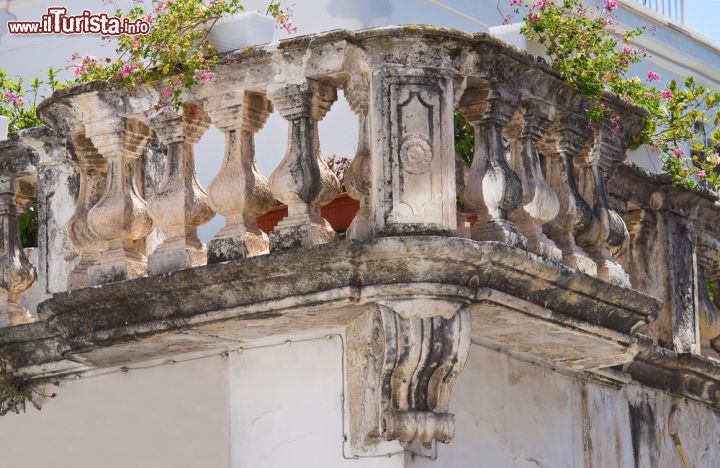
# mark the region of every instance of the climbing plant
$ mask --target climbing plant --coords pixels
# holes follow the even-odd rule
[[[25,411],[28,404],[39,410],[41,406],[42,399],[47,398],[54,398],[56,393],[46,394],[42,390],[46,382],[35,380],[28,376],[17,371],[17,365],[12,352],[5,348],[0,348],[0,417],[10,413],[14,413],[18,414]]]
[[[648,110],[643,129],[632,139],[632,149],[646,144],[655,149],[663,161],[665,171],[674,177],[675,182],[687,188],[693,188],[700,183],[711,189],[720,189],[718,146],[720,142],[720,94],[699,84],[690,76],[682,83],[672,80],[664,86],[658,86],[662,77],[652,70],[642,78],[630,75],[630,66],[640,62],[647,57],[647,51],[632,45],[634,39],[647,33],[646,28],[637,28],[621,33],[615,29],[617,21],[613,13],[619,6],[617,0],[605,0],[589,7],[580,0],[508,0],[513,13],[505,15],[506,24],[516,15],[525,20],[519,31],[529,39],[537,41],[545,50],[553,68],[559,72],[566,82],[594,101],[594,105],[586,110],[593,125],[605,125],[616,133],[622,124],[621,119],[600,101],[604,93],[610,92],[631,103]]]

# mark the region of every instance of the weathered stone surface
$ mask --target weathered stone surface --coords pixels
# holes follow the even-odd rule
[[[36,270],[27,257],[20,241],[20,231],[18,219],[34,196],[36,181],[34,174],[39,155],[27,143],[16,137],[0,143],[0,214],[0,328],[32,322],[34,318],[20,303],[20,296],[31,287],[37,278]]]
[[[157,274],[179,269],[207,264],[207,250],[197,236],[197,228],[211,219],[215,215],[208,205],[206,193],[196,178],[193,147],[199,140],[209,125],[209,120],[202,110],[194,106],[187,106],[182,116],[166,109],[161,116],[156,116],[149,121],[150,128],[154,130],[166,151],[167,159],[165,166],[165,173],[159,188],[149,200],[148,209],[156,225],[163,230],[165,240],[148,256],[148,269],[150,274]]]
[[[662,345],[681,353],[689,352],[700,353],[698,290],[707,286],[699,282],[697,255],[696,251],[698,210],[703,209],[708,219],[715,218],[713,204],[707,197],[673,187],[670,181],[647,174],[628,165],[624,171],[619,171],[612,181],[611,193],[622,194],[628,206],[625,216],[631,223],[631,248],[625,250],[622,261],[631,274],[631,282],[635,288],[664,300],[663,310],[648,332]]]
[[[433,441],[449,443],[454,435],[454,415],[449,412],[450,397],[453,383],[465,364],[471,341],[470,314],[462,303],[454,308],[460,308],[448,318],[438,314],[432,301],[417,300],[413,305],[414,315],[395,311],[384,304],[394,305],[393,300],[385,303],[350,325],[348,335],[350,350],[348,357],[348,378],[367,383],[354,389],[350,392],[351,422],[351,443],[358,450],[367,452],[372,445],[377,445],[380,438],[390,441],[397,440],[406,446],[416,442],[429,449]]]
[[[38,286],[49,299],[39,306],[42,323],[0,329],[0,346],[15,348],[24,372],[43,377],[91,373],[185,353],[215,353],[249,340],[285,337],[331,329],[347,338],[348,433],[352,455],[376,456],[402,448],[432,458],[432,443],[451,441],[457,420],[450,392],[473,343],[580,378],[619,388],[638,383],[719,407],[720,314],[717,297],[704,286],[720,282],[720,225],[717,198],[698,192],[685,192],[624,165],[626,147],[644,114],[607,95],[606,103],[624,117],[617,135],[587,127],[588,100],[544,64],[489,37],[435,28],[409,26],[308,36],[232,53],[216,70],[216,82],[185,93],[186,109],[202,107],[210,117],[154,116],[159,84],[128,91],[98,82],[60,91],[40,106],[39,114],[55,130],[34,129],[0,144],[0,179],[6,186],[4,207],[27,202],[36,185],[41,224]],[[339,182],[321,160],[318,125],[336,98],[341,88],[359,121],[358,150],[344,183],[361,207],[343,243],[319,212],[337,194]],[[253,137],[275,109],[289,122],[286,157],[268,181],[255,167]],[[191,146],[211,122],[226,134],[224,165],[205,195],[195,179]],[[16,304],[31,272],[16,239],[4,233],[4,286]],[[639,399],[628,397],[633,439],[651,448],[646,421],[668,420],[671,441],[681,440],[680,413],[659,416]],[[476,130],[476,151],[469,171],[457,166],[453,148],[453,112],[459,108]],[[195,231],[214,211],[227,217],[227,225],[210,241],[208,259]],[[290,210],[269,238],[257,228],[256,218],[270,209],[276,198]],[[4,210],[5,233],[11,232],[17,210]],[[475,213],[457,213],[458,200]],[[601,459],[586,445],[586,460]],[[635,449],[635,461],[653,459]]]
[[[317,125],[329,110],[332,104],[337,98],[336,89],[328,84],[313,80],[309,80],[301,83],[290,83],[276,86],[270,90],[269,95],[279,112],[289,123],[288,145],[285,157],[270,177],[270,187],[275,198],[288,205],[288,216],[277,225],[270,236],[270,251],[276,251],[322,244],[333,241],[336,236],[331,226],[320,215],[320,207],[332,201],[339,190],[339,182],[321,158]]]
[[[270,102],[263,95],[248,93],[246,94],[233,94],[210,98],[204,102],[204,106],[215,125],[225,133],[225,155],[220,173],[214,178],[209,187],[209,201],[213,209],[227,218],[226,226],[214,236],[209,245],[208,264],[267,253],[269,249],[268,236],[258,228],[256,222],[257,217],[269,210],[274,201],[267,179],[258,171],[255,162],[254,134],[261,129],[273,108]]]
[[[521,178],[523,189],[522,204],[510,213],[509,217],[526,237],[528,250],[544,257],[558,261],[562,261],[562,251],[542,232],[542,226],[553,220],[559,214],[560,206],[557,195],[547,183],[543,174],[538,146],[539,141],[552,123],[554,108],[545,102],[536,99],[524,101],[519,121],[508,129],[511,139],[512,158],[511,163],[514,170]]]
[[[59,294],[40,306],[41,317],[73,346],[83,348],[181,328],[232,320],[258,320],[270,328],[254,327],[245,331],[252,334],[293,329],[287,319],[323,309],[332,320],[339,319],[331,310],[344,311],[345,321],[356,316],[353,307],[383,301],[406,301],[420,294],[444,302],[471,304],[477,301],[487,301],[486,288],[499,291],[553,311],[552,321],[561,321],[562,317],[625,334],[651,321],[658,306],[655,300],[630,290],[577,273],[570,269],[496,243],[481,243],[455,238],[432,237],[385,238],[367,243],[341,243],[212,265],[149,278],[143,278]]]

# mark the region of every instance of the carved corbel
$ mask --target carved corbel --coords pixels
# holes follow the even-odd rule
[[[348,384],[350,391],[351,443],[356,450],[369,451],[371,446],[382,441],[397,441],[406,446],[417,443],[428,449],[432,442],[450,443],[455,430],[454,415],[448,411],[453,384],[464,366],[469,353],[471,337],[469,311],[457,304],[440,315],[434,305],[413,304],[409,307],[393,307],[397,310],[381,305],[354,322],[348,329],[349,350],[348,359]]]

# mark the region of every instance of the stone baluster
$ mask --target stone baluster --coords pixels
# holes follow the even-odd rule
[[[519,207],[510,214],[510,218],[527,240],[527,250],[552,260],[562,261],[562,251],[542,232],[542,226],[553,220],[558,215],[560,208],[558,197],[545,180],[542,170],[538,144],[550,126],[553,118],[554,109],[548,104],[536,99],[528,99],[523,104],[522,113],[519,124],[509,128],[510,140],[512,150],[511,167],[521,178],[523,189],[523,197]]]
[[[318,122],[324,117],[337,97],[335,87],[312,80],[297,84],[287,84],[275,86],[268,92],[279,113],[289,122],[288,146],[284,159],[272,174],[269,181],[272,193],[279,200],[288,205],[288,216],[279,223],[270,235],[270,250],[275,251],[321,244],[331,242],[336,238],[336,234],[328,222],[320,215],[320,207],[332,201],[339,190],[339,181],[322,160],[319,147]]]
[[[592,200],[591,222],[583,229],[578,232],[577,241],[596,263],[598,277],[602,279],[630,287],[629,277],[618,262],[612,257],[611,248],[623,245],[629,237],[627,228],[621,216],[609,207],[605,184],[606,174],[613,169],[613,161],[621,161],[626,157],[621,135],[612,135],[610,130],[604,126],[600,126],[595,132],[595,139],[592,150],[586,156],[578,160],[577,171],[580,177],[580,188],[586,200]]]
[[[586,120],[577,115],[561,111],[556,120],[556,124],[552,133],[543,143],[542,151],[546,156],[547,168],[546,173],[548,181],[558,196],[560,206],[558,217],[543,226],[544,231],[562,251],[562,260],[564,264],[593,276],[597,276],[597,265],[576,243],[574,234],[585,229],[592,221],[592,211],[579,192],[575,174],[574,158],[586,150],[589,137]]]
[[[365,240],[372,236],[372,217],[370,203],[372,175],[371,168],[372,163],[370,150],[368,113],[369,81],[366,76],[350,76],[344,87],[344,92],[352,110],[358,115],[359,125],[359,133],[356,153],[345,176],[345,186],[351,197],[360,201],[360,207],[347,232],[347,238]]]
[[[144,238],[151,231],[153,224],[144,201],[138,192],[136,183],[139,160],[150,137],[150,129],[140,121],[128,118],[115,118],[86,123],[85,127],[86,137],[90,139],[100,154],[108,161],[109,167],[108,177],[105,191],[101,199],[89,210],[88,219],[90,227],[96,235],[107,242],[108,248],[101,253],[96,264],[89,266],[90,283],[99,284],[127,279],[145,275],[147,271],[146,258],[133,242]]]
[[[208,187],[208,199],[211,207],[218,213],[226,217],[226,225],[209,242],[208,263],[213,263],[269,253],[269,237],[257,227],[257,217],[269,210],[274,202],[267,179],[258,171],[255,162],[254,136],[263,126],[272,111],[272,104],[263,95],[255,93],[246,93],[218,96],[209,99],[204,103],[213,123],[225,134],[225,154],[221,170]]]
[[[107,249],[107,242],[98,236],[90,227],[88,221],[88,211],[99,201],[105,190],[108,166],[107,161],[101,157],[89,139],[85,138],[84,131],[75,134],[72,139],[75,152],[74,164],[79,176],[79,187],[76,208],[68,224],[68,237],[70,242],[80,253],[80,261],[75,265],[68,278],[68,288],[74,289],[87,287],[91,285],[88,275],[89,266],[96,264],[98,255]]]
[[[166,149],[165,173],[159,189],[148,201],[148,209],[155,223],[164,233],[164,240],[148,257],[148,270],[151,275],[202,265],[207,262],[207,250],[197,235],[197,228],[210,220],[215,215],[208,205],[206,193],[196,178],[193,147],[200,139],[209,126],[209,121],[203,110],[188,104],[181,115],[168,111],[149,120],[148,124],[155,132],[160,142]]]
[[[519,104],[519,95],[512,91],[501,87],[493,87],[489,89],[469,89],[460,101],[460,110],[475,130],[475,151],[472,164],[468,174],[463,196],[466,206],[477,213],[477,222],[472,226],[471,233],[472,239],[498,241],[514,246],[525,247],[526,239],[508,219],[508,215],[520,205],[523,199],[522,184],[519,178],[508,165],[507,150],[503,136],[504,129],[513,117]]]
[[[36,280],[36,273],[35,269],[26,256],[20,241],[20,236],[18,218],[24,211],[31,199],[22,193],[19,182],[15,177],[1,176],[0,181],[0,328],[17,325],[34,321],[33,316],[19,303],[21,294],[28,290]]]

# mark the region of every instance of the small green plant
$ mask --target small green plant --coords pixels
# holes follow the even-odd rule
[[[51,67],[48,71],[46,80],[36,77],[30,80],[24,80],[20,78],[13,80],[6,71],[0,68],[0,115],[10,118],[9,127],[9,132],[13,133],[23,129],[43,125],[36,114],[36,105],[55,90],[67,86],[71,82],[62,82],[57,78],[59,70]]]
[[[46,383],[34,379],[17,371],[16,361],[13,357],[13,353],[4,348],[0,348],[0,417],[12,412],[18,414],[21,412],[25,412],[28,404],[39,410],[41,409],[41,401],[45,398],[54,398],[57,394],[47,394],[40,390]]]
[[[614,30],[616,22],[613,11],[618,8],[617,0],[606,0],[589,8],[580,0],[509,0],[510,8],[525,21],[520,32],[531,40],[537,40],[545,49],[553,67],[560,73],[566,82],[594,100],[594,106],[586,111],[593,125],[605,125],[615,132],[620,130],[620,116],[614,114],[601,100],[604,93],[611,92],[634,105],[646,108],[648,112],[643,129],[633,138],[632,148],[647,144],[657,151],[664,163],[664,170],[673,176],[675,182],[687,188],[694,188],[699,182],[714,190],[720,187],[717,147],[720,142],[720,94],[697,84],[690,76],[682,85],[673,80],[664,87],[654,86],[662,79],[658,73],[651,71],[643,78],[628,75],[631,65],[641,62],[647,55],[645,50],[632,46],[632,40],[645,33],[644,28],[633,29],[621,34]],[[509,22],[513,16],[505,14],[505,22]]]
[[[38,222],[38,210],[37,203],[33,202],[28,207],[24,213],[19,216],[18,220],[20,235],[21,245],[26,248],[33,247],[37,247],[38,243],[38,231],[39,227]]]
[[[463,114],[459,111],[455,111],[454,116],[455,146],[456,156],[470,167],[473,159],[475,148],[475,137],[474,128],[466,120]]]
[[[73,58],[76,78],[81,82],[100,80],[119,83],[133,90],[139,83],[161,83],[161,100],[156,106],[157,111],[169,105],[177,111],[183,105],[181,95],[183,90],[198,84],[212,83],[215,78],[213,69],[224,61],[234,59],[221,57],[207,38],[215,23],[223,17],[244,10],[240,0],[153,0],[153,10],[147,12],[142,6],[136,5],[127,12],[117,9],[116,16],[133,21],[141,18],[151,26],[148,33],[143,35],[123,35],[118,38],[117,59],[108,57],[100,60],[95,57],[74,53]],[[277,25],[290,33],[298,31],[287,9],[283,9],[279,1],[271,1],[266,12],[277,20]]]

